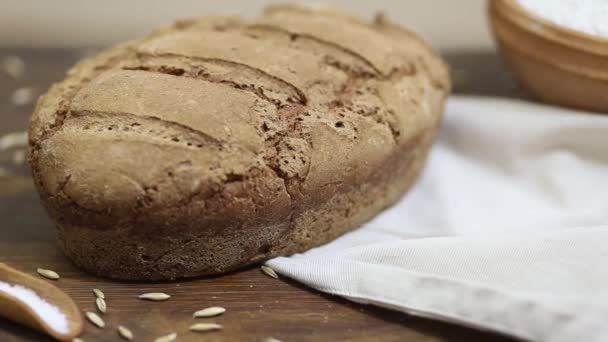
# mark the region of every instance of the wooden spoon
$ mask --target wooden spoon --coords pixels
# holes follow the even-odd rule
[[[66,317],[68,325],[67,332],[58,331],[51,327],[45,319],[41,317],[28,305],[19,299],[0,291],[0,316],[33,328],[48,334],[56,339],[63,341],[68,341],[79,335],[82,331],[83,327],[83,321],[82,316],[77,306],[68,295],[50,283],[49,281],[34,277],[14,269],[0,262],[0,281],[13,285],[19,285],[35,292],[40,298],[57,307]]]

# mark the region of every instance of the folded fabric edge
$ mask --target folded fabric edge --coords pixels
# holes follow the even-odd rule
[[[598,113],[581,110],[572,108],[568,108],[524,99],[477,95],[457,95],[451,94],[448,99],[448,105],[458,104],[458,105],[462,104],[474,106],[496,106],[497,104],[501,105],[516,106],[527,106],[544,111],[551,111],[550,115],[570,115],[574,114],[579,117],[597,118]]]
[[[538,341],[608,341],[608,329],[602,325],[608,317],[595,317],[579,313],[574,313],[560,310],[547,303],[531,298],[473,283],[413,272],[396,267],[341,260],[337,258],[318,257],[293,261],[287,258],[271,259],[267,264],[281,274],[323,292],[340,296],[352,301],[364,304],[370,304],[418,316],[447,322],[487,331],[492,331],[519,338]],[[483,307],[474,304],[484,302]]]

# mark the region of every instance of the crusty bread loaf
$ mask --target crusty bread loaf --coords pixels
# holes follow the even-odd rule
[[[39,102],[30,123],[30,160],[39,193],[56,226],[61,247],[78,266],[99,275],[122,279],[153,280],[221,273],[275,256],[296,253],[328,241],[359,226],[399,199],[419,174],[438,125],[449,84],[446,68],[440,58],[420,38],[379,16],[372,24],[338,11],[274,5],[255,21],[232,17],[207,17],[177,22],[173,27],[156,31],[145,38],[120,45],[85,60],[69,71],[65,80],[52,86]]]

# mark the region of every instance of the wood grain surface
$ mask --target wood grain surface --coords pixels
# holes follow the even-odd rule
[[[95,311],[92,287],[105,291],[108,310],[104,316],[106,329],[99,329],[87,323],[82,338],[86,341],[120,341],[116,328],[120,324],[132,329],[136,341],[151,341],[162,335],[176,331],[179,341],[262,341],[267,337],[274,337],[284,341],[443,341],[512,341],[507,338],[452,325],[413,317],[400,313],[348,302],[340,298],[319,293],[284,278],[276,280],[262,274],[257,267],[221,276],[155,284],[117,282],[91,276],[75,268],[59,251],[55,241],[52,224],[40,204],[30,179],[26,165],[13,163],[13,150],[0,151],[0,167],[10,172],[10,176],[0,176],[0,261],[33,275],[38,267],[56,270],[62,277],[55,284],[74,299],[82,311]],[[0,57],[10,54],[20,56],[26,63],[26,72],[22,80],[14,80],[0,73],[0,135],[25,129],[34,104],[16,106],[11,101],[11,94],[20,87],[33,87],[36,94],[44,92],[51,82],[61,79],[67,67],[93,50],[59,49],[6,49],[0,49]],[[494,53],[451,53],[446,54],[454,73],[454,91],[460,93],[486,95],[521,96],[520,92],[513,84]],[[48,341],[48,337],[0,318],[0,341]],[[193,312],[209,306],[224,306],[228,312],[216,318],[192,319]],[[190,333],[187,327],[196,322],[215,322],[224,325],[223,331],[203,333]],[[165,292],[173,296],[167,302],[149,302],[136,299],[143,292]]]

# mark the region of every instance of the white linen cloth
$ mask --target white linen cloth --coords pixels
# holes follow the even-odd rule
[[[422,176],[412,190],[398,203],[359,229],[323,246],[298,255],[276,258],[266,263],[279,273],[321,291],[338,295],[357,302],[372,304],[408,313],[494,331],[534,341],[608,341],[608,116],[587,113],[507,99],[453,96],[449,99],[441,131]]]

